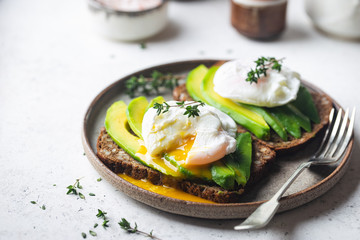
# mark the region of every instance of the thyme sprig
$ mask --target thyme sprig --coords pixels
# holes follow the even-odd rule
[[[99,209],[98,210],[98,214],[97,212],[96,217],[106,220],[107,219],[106,215],[108,213]]]
[[[175,105],[169,105],[169,104],[165,102],[161,104],[159,103],[155,103],[153,107],[155,109],[157,109],[157,115],[159,115],[168,112],[171,107],[176,107],[185,108],[185,111],[183,115],[187,115],[189,118],[199,116],[200,111],[198,108],[199,106],[203,106],[206,104],[200,101],[193,101],[185,103],[185,101],[179,101],[175,103],[177,104]]]
[[[89,233],[90,235],[95,237],[96,235],[97,237],[97,233],[91,230],[89,230]]]
[[[109,220],[104,220],[102,224],[102,225],[105,229],[110,226],[108,224]]]
[[[30,201],[31,204],[38,205],[40,209],[45,210],[46,210],[46,206],[44,204],[40,206],[40,203],[39,205],[37,201]]]
[[[267,70],[270,68],[279,72],[281,71],[281,67],[282,67],[281,63],[284,59],[277,59],[273,57],[261,57],[254,61],[256,64],[256,68],[249,71],[247,75],[246,81],[250,82],[251,85],[253,82],[257,83],[259,78],[263,76],[267,76]]]
[[[100,209],[98,209],[98,213],[96,215],[97,218],[103,219],[103,221],[102,225],[105,229],[110,226],[107,224],[109,223],[110,219],[109,221],[106,215],[107,215],[107,212],[103,211]],[[96,228],[98,225],[99,224],[96,224]],[[94,227],[95,229],[95,224]]]
[[[187,76],[183,75],[164,74],[156,70],[154,70],[151,75],[151,77],[145,77],[142,75],[138,76],[134,76],[127,80],[126,79],[125,85],[126,89],[126,93],[132,98],[139,94],[148,95],[155,94],[159,95],[161,87],[162,88],[173,90],[174,87],[178,86],[178,81],[185,78]]]
[[[83,189],[82,185],[80,185],[80,180],[81,178],[77,179],[76,179],[75,183],[73,185],[69,185],[67,188],[68,190],[66,194],[69,195],[69,194],[78,195],[81,199],[85,199],[85,197],[80,191],[79,193],[79,189]]]
[[[147,233],[140,230],[138,230],[138,227],[135,221],[135,227],[131,227],[131,225],[125,218],[121,218],[121,221],[119,222],[118,223],[121,228],[129,233],[134,233],[141,234],[148,237],[154,239],[159,240],[161,240],[153,235],[153,230],[150,231],[150,233]]]

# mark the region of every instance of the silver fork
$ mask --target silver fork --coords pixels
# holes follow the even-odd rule
[[[280,205],[279,200],[289,187],[305,168],[308,168],[312,165],[326,165],[336,163],[343,155],[351,139],[353,132],[355,117],[355,108],[354,106],[350,122],[348,120],[349,112],[348,108],[345,112],[344,117],[342,117],[342,109],[339,109],[334,124],[333,122],[335,109],[332,109],[329,118],[329,126],[327,129],[319,149],[310,159],[310,160],[299,165],[299,166],[293,174],[271,199],[261,205],[242,223],[234,227],[235,230],[241,230],[262,228],[267,225],[275,214]]]

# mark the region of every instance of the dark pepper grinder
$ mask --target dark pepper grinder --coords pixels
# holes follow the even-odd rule
[[[287,0],[231,0],[231,20],[232,26],[238,30],[242,34],[250,38],[262,40],[269,40],[278,37],[283,31],[285,29]]]

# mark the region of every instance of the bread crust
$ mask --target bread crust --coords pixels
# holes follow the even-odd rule
[[[312,131],[308,132],[302,131],[302,135],[301,138],[297,139],[291,136],[288,137],[288,141],[283,141],[275,132],[271,131],[270,134],[270,140],[266,141],[256,138],[253,134],[252,137],[253,141],[261,142],[263,144],[276,151],[277,155],[282,155],[291,152],[296,151],[314,138],[316,134],[320,132],[329,122],[329,115],[331,110],[333,106],[331,99],[325,94],[321,94],[316,92],[311,92],[312,97],[319,114],[320,118],[320,123],[316,124],[312,123]],[[193,100],[187,91],[185,83],[176,87],[173,91],[173,96],[174,100],[181,101],[186,101]],[[246,132],[247,130],[243,127],[238,125],[238,132]]]
[[[239,202],[241,199],[241,195],[252,185],[258,181],[265,175],[269,168],[270,164],[275,160],[276,152],[269,148],[264,144],[257,142],[253,143],[253,159],[251,169],[251,174],[248,183],[245,188],[240,187],[237,189],[232,191],[226,190],[214,184],[211,184],[199,181],[193,181],[177,178],[163,174],[144,165],[135,160],[116,144],[104,128],[102,128],[98,137],[97,144],[97,155],[102,162],[111,170],[115,173],[123,173],[135,179],[146,179],[155,185],[164,185],[180,189],[187,193],[212,201],[219,203],[230,203]]]

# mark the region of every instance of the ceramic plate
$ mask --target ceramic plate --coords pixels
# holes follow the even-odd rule
[[[193,60],[166,64],[153,67],[139,71],[124,77],[112,84],[101,92],[91,103],[84,117],[82,141],[88,159],[103,178],[110,182],[118,189],[134,199],[158,209],[172,213],[200,218],[219,219],[223,219],[244,218],[248,216],[262,203],[271,197],[295,170],[300,163],[304,161],[315,152],[321,140],[321,136],[317,137],[300,151],[293,154],[277,158],[276,162],[272,167],[269,174],[244,195],[241,203],[223,204],[215,204],[199,203],[175,199],[151,192],[138,187],[124,180],[105,166],[96,155],[96,141],[102,125],[103,127],[106,111],[112,103],[119,100],[124,100],[127,104],[131,99],[124,94],[124,84],[126,80],[135,75],[149,75],[154,69],[166,73],[181,74],[185,74],[200,64],[204,64],[209,67],[219,60]],[[298,207],[318,197],[323,194],[336,184],[345,172],[349,162],[349,158],[353,144],[353,139],[352,139],[342,160],[334,166],[329,166],[313,167],[304,171],[302,174],[288,190],[282,199],[280,200],[281,204],[278,212],[284,211]],[[303,82],[310,90],[323,93],[320,89],[306,82]],[[171,94],[169,93],[164,98],[171,100]],[[338,108],[340,106],[333,100],[334,107]]]

